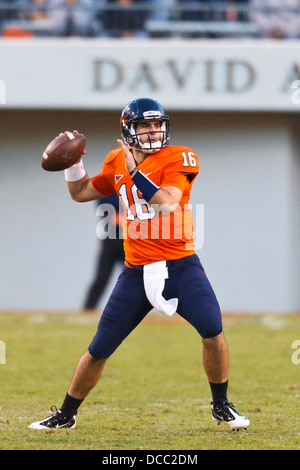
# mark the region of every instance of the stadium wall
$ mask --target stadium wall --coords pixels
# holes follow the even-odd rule
[[[238,45],[240,63],[247,63],[249,70],[253,68],[252,76],[245,75],[246,68],[231,84],[240,87],[238,92],[215,93],[207,84],[220,83],[225,78],[229,84],[228,69],[212,77],[207,77],[205,97],[196,99],[192,83],[185,88],[187,77],[181,64],[173,71],[184,89],[182,95],[179,89],[152,89],[151,68],[141,68],[139,58],[150,53],[155,70],[155,52],[146,41],[120,43],[122,60],[134,69],[136,59],[136,74],[143,82],[142,88],[125,92],[123,86],[114,90],[112,104],[103,90],[101,99],[93,101],[82,91],[83,79],[63,68],[53,84],[53,71],[49,65],[49,60],[56,54],[58,64],[63,64],[62,57],[81,56],[78,50],[78,41],[63,42],[63,49],[60,54],[55,41],[27,41],[26,43],[0,41],[0,55],[6,94],[2,100],[0,118],[1,147],[0,170],[1,177],[0,242],[1,261],[0,278],[0,310],[65,310],[80,309],[89,283],[92,277],[97,250],[95,203],[78,204],[71,200],[66,189],[63,174],[47,174],[40,167],[41,155],[47,143],[61,131],[77,129],[87,136],[86,169],[91,176],[99,171],[106,153],[115,146],[119,133],[119,117],[121,108],[134,96],[152,96],[169,105],[172,127],[172,143],[192,146],[200,158],[200,173],[194,185],[191,204],[204,204],[204,244],[198,251],[224,312],[269,312],[288,313],[300,310],[299,280],[300,276],[299,249],[300,227],[299,203],[300,173],[300,117],[296,99],[292,100],[291,85],[298,79],[296,59],[288,64],[277,80],[277,96],[272,82],[273,92],[262,100],[256,95],[266,90],[262,67],[264,52],[256,43],[256,54],[252,43],[249,54]],[[197,42],[208,63],[214,64],[214,50],[219,61],[220,48],[234,60],[232,53],[233,43],[208,44],[206,53],[202,41],[182,41],[180,58],[194,57]],[[290,49],[284,52],[268,42],[266,46],[271,52],[266,79],[282,58],[292,54]],[[86,77],[86,93],[103,78],[95,78],[93,65],[87,71],[80,59],[77,65]],[[110,57],[105,46],[110,47],[110,41],[98,42],[97,61]],[[257,77],[257,91],[248,90],[246,85],[253,75]],[[174,41],[166,41],[173,61],[176,53]],[[83,41],[81,47],[90,54],[96,45]],[[116,270],[100,306],[104,304],[117,275]],[[112,78],[107,75],[105,79],[111,95]],[[70,85],[73,92],[66,97],[62,91]],[[56,90],[61,99],[54,103],[51,99]],[[257,55],[261,57],[260,65],[250,61]],[[23,72],[19,68],[26,56]],[[132,55],[132,47],[140,52]],[[196,231],[201,229],[195,219]],[[294,55],[298,50],[293,42]],[[49,67],[45,71],[46,56]]]

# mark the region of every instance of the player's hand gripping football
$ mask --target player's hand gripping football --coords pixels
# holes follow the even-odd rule
[[[69,168],[80,161],[82,156],[85,152],[86,139],[84,135],[79,133],[76,129],[72,132],[66,131],[61,133],[50,142],[43,153],[41,164],[42,168],[47,171],[61,171]]]
[[[117,141],[121,149],[123,150],[125,158],[125,167],[128,172],[132,171],[136,166],[136,163],[134,159],[133,155],[121,139],[118,139]]]
[[[79,133],[77,130],[73,130],[73,134],[76,135],[80,134]],[[64,132],[59,134],[60,137],[62,135],[68,133],[68,131],[66,131]],[[85,155],[86,153],[86,152],[84,149],[82,154]],[[81,157],[80,157],[76,163],[77,163],[79,162]]]

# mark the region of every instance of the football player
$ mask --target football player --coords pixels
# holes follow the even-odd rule
[[[101,317],[97,331],[88,348],[79,361],[61,407],[50,416],[29,426],[33,429],[44,429],[65,427],[74,428],[76,424],[76,415],[79,407],[90,391],[97,383],[107,360],[130,333],[153,308],[169,316],[176,312],[195,327],[202,339],[204,367],[212,394],[212,418],[219,424],[226,421],[232,430],[249,427],[249,420],[237,412],[227,398],[228,380],[228,347],[224,336],[220,309],[217,299],[200,261],[195,252],[192,213],[188,205],[191,189],[199,170],[198,157],[193,149],[182,146],[170,146],[170,123],[163,107],[156,100],[141,98],[128,103],[121,115],[121,139],[117,141],[119,148],[107,154],[101,173],[90,179],[84,170],[82,159],[64,172],[71,198],[79,202],[95,200],[117,192],[124,208],[123,229],[125,264]]]

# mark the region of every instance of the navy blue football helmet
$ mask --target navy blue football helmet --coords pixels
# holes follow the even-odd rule
[[[169,145],[170,137],[170,123],[169,118],[165,113],[163,106],[155,100],[147,98],[140,98],[130,102],[124,109],[121,115],[121,135],[125,144],[131,148],[134,149],[149,153],[155,152]],[[161,122],[161,138],[159,142],[151,142],[150,136],[151,132],[147,132],[149,141],[144,144],[140,142],[139,136],[136,132],[136,124],[139,122],[148,120],[157,120]]]

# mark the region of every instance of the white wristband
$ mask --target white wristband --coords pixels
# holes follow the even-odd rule
[[[65,180],[69,182],[74,182],[79,180],[84,177],[86,173],[83,165],[82,158],[78,163],[73,165],[69,168],[65,170],[64,169]]]

